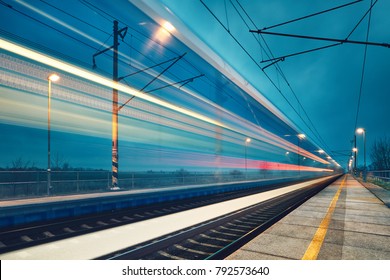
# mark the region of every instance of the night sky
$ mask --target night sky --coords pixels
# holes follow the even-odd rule
[[[266,27],[344,4],[346,1],[258,1],[145,1],[129,1],[149,15],[147,16],[126,0],[103,3],[99,1],[18,1],[0,2],[0,28],[2,37],[108,78],[111,76],[112,56],[107,53],[96,57],[97,69],[92,69],[92,55],[112,44],[112,22],[114,18],[130,27],[120,47],[120,76],[159,63],[187,52],[186,56],[162,76],[166,80],[153,83],[147,90],[204,74],[182,87],[183,83],[149,94],[160,99],[209,118],[212,122],[194,119],[158,104],[150,104],[137,97],[120,113],[120,163],[126,170],[172,169],[193,167],[199,170],[209,167],[215,168],[220,160],[230,161],[232,167],[243,167],[244,140],[249,132],[254,136],[264,130],[280,137],[294,145],[298,145],[317,156],[316,150],[322,149],[345,168],[349,159],[355,127],[364,127],[367,132],[367,148],[379,137],[389,136],[390,126],[390,48],[368,45],[367,50],[359,113],[357,115],[365,45],[344,44],[318,51],[287,58],[283,61],[262,70],[270,62],[262,63],[270,52],[277,57],[327,45],[327,42],[252,34],[248,30]],[[68,73],[60,73],[61,80],[53,86],[53,152],[74,167],[84,167],[110,169],[111,159],[111,90]],[[56,69],[13,55],[26,72],[21,74],[7,70],[4,79],[17,76],[24,81],[17,91],[4,82],[1,88],[0,107],[1,150],[0,167],[11,166],[14,159],[22,158],[38,167],[45,167],[47,142],[47,74]],[[362,1],[353,5],[301,21],[271,29],[275,32],[335,38],[346,38],[370,7],[370,1]],[[372,9],[369,36],[371,42],[390,43],[389,1],[378,1]],[[265,160],[292,163],[296,161],[286,158],[284,148],[258,139],[251,144],[248,156],[255,168],[257,161]],[[123,82],[139,90],[164,68],[158,67],[151,73],[143,73],[126,78]],[[255,95],[248,95],[210,66],[217,61],[225,61],[219,66],[240,84],[253,87]],[[352,34],[350,40],[363,41],[367,40],[368,14]],[[263,108],[272,102],[271,109],[284,115],[278,119]],[[294,134],[306,134],[308,139],[299,144]],[[167,33],[169,27],[159,28],[165,19],[175,27]],[[197,55],[186,43],[194,47],[204,46]],[[358,136],[358,149],[362,152],[362,137]],[[215,162],[210,156],[219,153],[221,158]],[[124,103],[130,96],[122,93],[120,99]],[[10,52],[2,51],[3,59],[10,56]]]
[[[316,130],[325,143],[324,149],[333,153],[336,159],[345,166],[348,157],[336,155],[351,152],[355,127],[364,127],[367,133],[367,150],[371,147],[374,141],[390,135],[390,49],[384,47],[368,46],[362,87],[359,113],[357,114],[365,46],[361,45],[345,44],[318,51],[286,58],[284,62],[278,63],[292,89],[274,67],[265,68],[265,72],[279,88],[282,93],[311,128],[307,126],[268,79],[255,62],[264,67],[270,63],[258,63],[267,57],[264,50],[266,41],[275,58],[332,44],[328,42],[262,35],[265,41],[256,35],[262,47],[248,31],[247,25],[252,29],[264,28],[349,3],[354,1],[299,1],[287,0],[265,1],[202,1],[185,1],[179,5],[176,1],[165,0],[164,2],[176,17],[186,25],[243,76],[284,113],[305,133],[322,146],[322,142],[311,132]],[[369,9],[372,1],[367,0],[326,13],[299,21],[267,30],[273,32],[343,39],[347,37]],[[390,9],[390,1],[377,1],[372,10],[368,41],[382,43],[390,43],[390,19],[387,14]],[[369,14],[368,13],[349,38],[358,41],[366,41]],[[361,134],[357,138],[358,150],[363,152],[363,142]],[[358,155],[359,165],[363,165],[363,156]],[[302,106],[300,107],[295,97],[294,92]],[[234,40],[237,39],[244,49]],[[303,110],[307,111],[308,120]],[[229,35],[226,29],[233,35]]]

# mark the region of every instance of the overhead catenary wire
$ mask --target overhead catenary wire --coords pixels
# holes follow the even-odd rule
[[[357,104],[357,108],[355,120],[354,133],[355,133],[357,126],[359,116],[361,100],[362,93],[363,89],[363,85],[365,73],[365,69],[367,56],[367,51],[368,45],[365,45],[363,59],[362,71],[361,75],[359,91]],[[371,22],[371,10],[373,9],[370,9],[368,21],[368,25],[366,35],[366,41],[368,41],[369,37],[370,28]],[[373,5],[373,0],[371,0],[371,8]]]
[[[325,142],[322,138],[306,111],[303,107],[295,92],[288,81],[287,78],[278,64],[275,64],[275,67],[280,75],[281,75],[292,92],[294,96],[300,107],[303,111],[306,117],[310,123],[313,128],[313,129],[306,123],[302,117],[289,102],[288,102],[293,109],[304,123],[318,140],[323,144],[321,145],[327,146]],[[254,22],[245,9],[238,0],[236,0],[237,3],[248,18],[255,27],[257,28],[256,24]],[[274,57],[271,50],[269,46],[263,37],[261,36],[270,54],[269,55],[265,49],[265,51],[268,57]],[[233,6],[244,22],[246,26],[250,29],[249,26],[239,12],[235,6],[234,4]],[[263,72],[267,75],[264,70],[266,68],[261,68]],[[263,49],[263,47],[259,41],[260,48]],[[315,131],[313,131],[314,128]]]
[[[79,2],[96,13],[101,16],[109,22],[117,18],[97,6],[85,0],[79,0]],[[61,12],[99,31],[105,34],[110,36],[106,41],[113,36],[106,31],[78,17],[67,12],[62,9],[52,5],[43,0],[40,1]],[[131,33],[130,40],[130,44],[125,41],[122,42],[130,47],[130,60],[131,58],[131,51],[134,50],[141,55],[154,64],[156,64],[156,62],[147,56],[142,52],[133,47],[133,38],[142,43],[144,43],[141,39]],[[153,42],[153,44],[157,44],[161,47],[173,53],[174,54],[178,53],[164,45],[162,45],[158,42],[150,37],[147,36],[133,27],[129,26],[121,21],[122,24],[126,27],[146,38],[148,40]],[[183,59],[185,61],[200,74],[200,70],[195,67],[192,63]],[[186,71],[191,72],[186,66]],[[193,71],[191,75],[195,75]],[[129,65],[131,66],[131,59]],[[162,54],[166,56],[164,52]],[[127,76],[131,76],[131,74]]]
[[[278,88],[268,74],[264,70],[264,69],[256,63],[266,76],[274,85],[278,91],[294,111],[306,126],[313,134],[323,146],[327,147],[328,151],[330,149],[322,138],[306,111],[303,107],[295,92],[292,88],[285,75],[279,65],[275,65],[278,72],[282,77],[290,89],[294,96],[296,100],[302,109],[306,117],[310,123],[310,126],[306,121],[306,120],[302,118],[301,114],[296,109],[287,98],[280,89],[280,84]],[[268,57],[273,56],[272,52],[270,48],[264,38],[262,38],[267,48],[265,51]],[[255,27],[256,25],[246,11],[242,6],[238,0],[236,0],[237,3]],[[230,1],[238,14],[241,18],[245,25],[249,28],[249,26],[241,14],[235,6],[232,1]],[[259,41],[255,38],[259,42],[260,48],[264,48]],[[232,36],[234,34],[228,33]]]
[[[93,47],[95,50],[96,48]],[[267,75],[266,75],[268,77]],[[58,30],[57,30],[58,31]],[[92,46],[91,47],[92,47]],[[278,87],[277,87],[278,88]],[[280,88],[280,87],[279,87]]]
[[[241,48],[251,59],[257,66],[261,69],[260,65],[257,62],[249,53],[242,44],[238,41],[236,37],[232,35],[228,28],[222,23],[219,19],[209,8],[202,0],[199,1],[204,5],[204,6],[211,14],[217,21],[233,39]],[[270,81],[274,86],[276,88],[277,88],[279,92],[280,90],[274,82],[266,75]],[[257,120],[258,125],[260,125],[258,121]],[[285,101],[289,102],[288,100]]]
[[[365,41],[349,40],[336,38],[322,37],[314,36],[310,36],[298,34],[293,34],[283,33],[271,32],[259,30],[251,30],[249,31],[255,33],[259,33],[278,36],[289,37],[314,40],[327,41],[343,43],[358,44],[366,45],[379,46],[390,48],[390,44],[389,43],[385,43],[371,42]]]
[[[98,50],[95,47],[85,42],[58,29],[34,17],[15,8],[14,6],[6,4],[3,0],[2,3],[3,4],[10,9],[38,23],[58,32],[67,37],[71,38],[71,39],[76,41],[95,50]]]
[[[226,27],[210,9],[202,0],[199,1],[204,5],[204,6],[217,21],[241,48],[257,66],[260,70],[262,70],[266,77],[282,96],[289,105],[299,117],[303,122],[313,133],[315,136],[314,132],[296,109],[287,98],[283,93],[281,90],[270,77],[262,68],[258,63],[248,51],[238,40]]]
[[[131,32],[130,43],[129,45],[126,40],[122,43],[130,47],[130,51],[133,50],[142,56],[149,61],[154,65],[157,63],[152,59],[141,52],[133,46],[133,40],[138,40],[142,45],[145,42],[139,37],[142,37],[149,41],[153,42],[153,44],[156,44],[170,52],[174,54],[178,53],[164,45],[162,45],[150,37],[128,25],[122,21],[117,20],[122,24],[141,36],[137,36],[132,33]],[[192,72],[192,76],[200,76],[204,77],[203,82],[214,88],[220,92],[222,92],[237,103],[241,107],[245,108],[243,104],[237,99],[235,95],[232,95],[223,88],[219,87],[212,81],[208,75],[203,75],[199,69],[185,58],[181,59],[184,61],[199,73],[197,75]],[[113,20],[118,19],[106,11],[95,5],[86,0],[79,0],[79,2],[87,8],[92,10],[111,24]],[[71,17],[107,35],[112,35],[104,30],[78,17],[67,12],[60,8],[51,5],[45,1],[41,0],[42,2]],[[123,82],[130,86],[128,82],[123,79]],[[124,76],[131,76],[135,73],[131,73]],[[108,56],[112,56],[108,53],[104,54]],[[184,68],[189,71],[188,67]],[[187,87],[192,88],[192,86],[190,85]],[[153,68],[154,66],[150,67],[145,68]],[[178,77],[177,76],[173,74],[174,77]],[[179,67],[183,67],[181,64]],[[136,73],[140,71],[136,71]]]
[[[337,46],[341,45],[343,43],[334,43],[336,44],[332,44],[320,47],[307,50],[294,53],[277,57],[271,58],[266,60],[262,60],[261,63],[264,63],[274,61],[275,64],[275,61],[283,61],[287,58],[295,56],[304,54],[321,50]]]
[[[67,15],[108,36],[112,36],[112,34],[82,19],[56,6],[54,6],[47,2],[48,1],[41,0],[41,2],[46,4],[51,7]],[[115,17],[93,4],[85,0],[79,0],[79,2],[87,8],[92,10],[95,13],[104,18],[107,22],[111,24]],[[133,46],[133,40],[136,40],[143,44],[145,43],[141,38],[131,33],[131,39],[130,45],[125,41],[122,43],[130,47],[130,51],[133,50],[142,56],[153,64],[157,64],[155,61]],[[163,45],[160,44],[148,36],[137,30],[121,22],[124,25],[128,27],[137,33],[141,36],[153,42],[153,44],[159,44],[159,46],[175,54],[177,53]],[[222,88],[218,87],[218,91],[222,92],[237,103],[241,107],[245,108],[243,104],[238,100],[237,100],[236,96],[232,95]],[[205,78],[202,80],[211,87],[214,87],[217,91],[217,87],[213,81],[206,75],[200,75]],[[201,73],[197,67],[184,58],[182,60],[190,65],[199,73]],[[106,56],[112,56],[111,54],[105,53]],[[124,79],[123,82],[130,86]],[[130,76],[135,73],[130,74],[125,76]],[[189,70],[187,66],[186,68],[187,72]],[[192,86],[190,85],[187,87],[192,88]],[[180,68],[184,66],[179,65]],[[120,61],[125,62],[121,60],[121,58]]]
[[[123,21],[112,15],[106,11],[95,5],[91,3],[87,0],[79,0],[79,2],[95,12],[107,20],[107,21],[118,20],[118,22],[127,27],[136,33],[145,38],[149,41],[156,45],[158,45],[158,49],[164,49],[177,56],[181,55],[180,54],[167,46],[162,44],[156,40],[146,35],[142,32],[133,27],[128,25]],[[201,71],[194,65],[185,58],[182,60],[189,65],[194,69],[195,69],[197,73],[191,72],[192,76],[193,75],[201,74]],[[131,49],[135,50],[140,54],[144,56],[143,52],[140,52],[133,47],[125,41],[124,43],[130,47]],[[131,40],[133,37],[142,43],[142,40],[133,34],[132,35]],[[161,52],[161,55],[168,59],[168,57],[165,52]],[[187,66],[185,68],[186,71],[190,72]],[[154,63],[156,62],[148,58]],[[183,66],[178,66],[181,67]]]
[[[375,2],[371,1],[371,3],[370,7],[356,25],[348,35],[345,39],[346,42],[349,38],[364,19],[367,15],[369,12],[371,16],[371,11],[373,7],[377,2],[379,0],[375,0]],[[355,130],[356,130],[358,115],[359,114],[360,102],[362,88],[364,73],[364,68],[363,66],[362,72],[362,76],[358,101],[357,112],[355,124]],[[291,55],[288,55],[291,56],[309,52],[326,48],[334,46],[342,45],[342,41],[338,43],[311,50],[306,51]],[[367,46],[367,43],[370,44],[379,46],[390,47],[390,44],[382,43],[372,43],[368,42],[368,34],[366,40],[366,41],[361,43]],[[280,56],[282,57],[273,58],[275,59],[265,60],[264,62],[268,61],[272,61],[278,59],[285,58],[289,56]],[[364,60],[365,62],[366,56],[366,50]]]
[[[298,18],[281,23],[267,27],[262,28],[261,30],[266,30],[277,27],[292,23],[298,21],[312,17],[329,12],[342,8],[355,4],[359,2],[361,2],[364,0],[357,0],[352,2],[351,2],[335,7],[325,10],[311,14]]]
[[[91,3],[85,0],[79,0],[79,2],[88,8],[92,10],[110,23],[112,20],[116,19],[115,17],[102,9]],[[104,30],[91,24],[86,21],[67,12],[62,9],[52,5],[46,1],[42,0],[42,2],[63,13],[101,32],[107,35],[112,35]],[[144,42],[138,37],[132,34],[131,35],[131,39],[130,46],[125,40],[124,43],[130,47],[130,51],[133,50],[139,54],[143,56],[154,64],[157,64],[152,59],[146,56],[141,52],[134,47],[133,46],[133,40],[137,40],[142,43]],[[178,54],[176,52],[159,43],[135,29],[129,26],[124,23],[120,22],[125,25],[148,40],[152,41],[154,44],[158,44],[165,49],[166,49],[174,54]],[[214,83],[210,79],[206,74],[203,81],[211,86],[216,87]],[[223,89],[218,89],[228,95],[231,99],[236,101],[238,105],[242,106],[240,102],[233,96],[227,92]],[[184,58],[183,60],[194,68],[200,74],[200,70],[195,67],[194,65]],[[105,55],[111,56],[107,52]],[[132,73],[127,76],[130,76],[134,73]],[[124,79],[123,81],[128,84]],[[188,68],[185,69],[188,71]],[[191,74],[195,75],[194,73]]]
[[[99,50],[97,48],[79,39],[53,27],[35,18],[17,10],[17,12],[18,12],[40,23],[56,31],[81,43],[95,50]],[[108,16],[104,17],[108,20],[109,20]],[[10,8],[14,9],[15,10],[11,5]],[[103,12],[101,9],[99,10],[102,12]],[[104,32],[107,34],[110,34],[106,32]],[[81,1],[84,2],[88,2],[86,1]],[[278,87],[275,85],[274,83],[275,87]],[[47,2],[42,1],[45,3]],[[285,101],[289,102],[288,100]],[[90,23],[89,25],[91,26]],[[271,80],[269,77],[268,78]],[[100,31],[102,31],[101,29]],[[106,14],[107,16],[107,13]],[[272,82],[273,84],[273,81]]]
[[[209,85],[209,86],[213,87],[219,91],[224,93],[225,95],[229,96],[230,99],[235,101],[238,105],[244,107],[238,99],[233,95],[225,91],[226,90],[215,85],[215,83],[206,75],[202,76],[204,77],[203,81]],[[88,8],[92,9],[107,20],[109,21],[112,19],[116,19],[116,18],[105,11],[94,5],[85,0],[78,0],[82,3],[85,4]],[[162,45],[155,41],[151,38],[141,33],[137,30],[129,26],[127,26],[131,29],[139,33],[144,37],[153,42],[157,44],[161,47],[173,53],[174,54],[178,55],[178,53],[163,45]],[[193,67],[198,73],[202,72],[195,66],[191,63],[185,58],[181,59]],[[138,36],[134,36],[134,38],[140,41],[142,40],[137,37]],[[157,63],[150,59],[148,59],[154,63]],[[122,22],[119,20],[122,24],[127,25],[126,24]],[[127,84],[128,84],[124,79],[123,81]],[[188,70],[187,67],[186,70]],[[190,88],[192,88],[191,85]]]
[[[51,29],[84,45],[98,52],[105,43],[101,44],[100,48],[95,47],[71,35],[48,24],[36,18],[31,15],[25,13],[18,9],[14,6],[8,4],[3,1],[0,4],[1,4],[26,17],[42,25]],[[106,41],[107,42],[113,35],[91,24],[86,21],[75,16],[61,9],[50,4],[45,1],[41,0],[41,2],[46,4],[51,7],[67,15],[84,23],[85,24],[98,30],[109,36]],[[40,49],[45,49],[54,54],[54,53],[60,56],[72,61],[76,60],[67,56],[57,51],[51,50],[48,47],[33,43],[33,42],[29,41],[28,45],[39,45],[39,50]],[[84,62],[77,62],[80,64],[87,64]],[[8,32],[2,31],[3,34],[7,34]],[[8,37],[16,37],[9,34]],[[18,41],[23,41],[20,37]],[[146,55],[145,58],[149,58]],[[105,54],[109,56],[111,55]],[[106,73],[108,72],[102,71]]]
[[[261,62],[263,63],[272,61],[277,60],[281,60],[283,57],[284,59],[286,58],[295,56],[312,52],[325,49],[336,46],[339,46],[343,44],[343,42],[336,42],[338,43],[331,44],[324,46],[307,50],[294,53],[277,57],[272,58],[265,60],[263,59]],[[344,40],[347,41],[367,15],[375,5],[376,4],[378,0],[375,0],[375,1],[366,12],[354,27]]]

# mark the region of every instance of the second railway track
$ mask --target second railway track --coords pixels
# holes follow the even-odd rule
[[[274,222],[327,185],[335,178],[325,180],[318,185],[306,187],[298,191],[294,191],[281,196],[202,223],[138,245],[117,251],[109,252],[96,256],[97,259],[194,259],[223,258],[227,253],[241,244],[247,242],[251,235],[259,232]],[[179,212],[255,194],[266,191],[278,189],[282,185],[265,187],[236,192],[224,193],[208,197],[201,197],[168,202],[142,207],[92,215],[69,219],[65,219],[42,223],[31,224],[26,226],[4,229],[0,232],[0,254],[6,253],[42,244],[78,236],[111,228],[118,227]]]
[[[326,182],[312,187],[308,187],[288,193],[278,197],[265,201],[201,224],[168,235],[149,242],[132,247],[97,258],[100,259],[114,259],[118,260],[123,259],[170,260],[191,260],[214,259],[223,259],[241,247],[249,241],[286,215],[327,186],[330,182]]]

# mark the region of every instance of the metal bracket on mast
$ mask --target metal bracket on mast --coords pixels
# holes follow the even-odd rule
[[[164,73],[176,63],[187,54],[185,52],[184,54],[170,60],[169,61],[174,61],[162,71],[149,82],[141,89],[138,91],[142,92],[145,92],[145,89],[156,80]],[[126,104],[132,100],[135,96],[133,96],[130,98],[123,104],[118,108],[118,111],[122,109]],[[160,63],[160,65],[164,63],[168,61],[166,61],[162,63]],[[122,78],[127,77],[125,76],[121,78],[124,79]],[[153,67],[155,67],[154,65]],[[151,68],[150,66],[149,68]]]

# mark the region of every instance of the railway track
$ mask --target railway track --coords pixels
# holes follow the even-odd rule
[[[321,189],[331,182],[327,181],[316,188],[307,188],[306,194],[293,192],[294,196],[286,195],[221,217],[181,231],[157,239],[147,243],[138,245],[134,247],[97,258],[102,259],[193,259],[222,258],[223,252],[228,252],[227,248],[232,248],[247,238],[251,233],[259,231],[259,226],[264,227],[274,221],[289,209],[297,206],[300,202]],[[42,223],[31,224],[27,226],[1,229],[0,234],[0,254],[72,237],[133,223],[200,207],[279,188],[283,185],[270,186],[219,194],[209,197],[201,197],[181,200],[140,207],[136,209],[119,210],[114,212],[96,214],[70,219],[65,219]],[[295,204],[286,204],[297,199]]]
[[[286,183],[282,185],[273,185],[226,193],[217,194],[210,197],[200,197],[166,202],[149,206],[144,206],[137,208],[119,210],[112,212],[63,219],[38,223],[34,223],[22,226],[10,228],[0,229],[0,254],[38,245],[63,239],[114,227],[120,226],[153,218],[199,207],[227,200],[241,197],[274,189],[292,183]]]
[[[213,259],[223,259],[238,249],[307,200],[327,186],[331,182],[326,182],[313,187],[304,188],[249,207],[205,223],[200,224],[160,238],[98,258],[99,259],[114,259],[118,260],[129,259],[164,260],[190,260]]]

